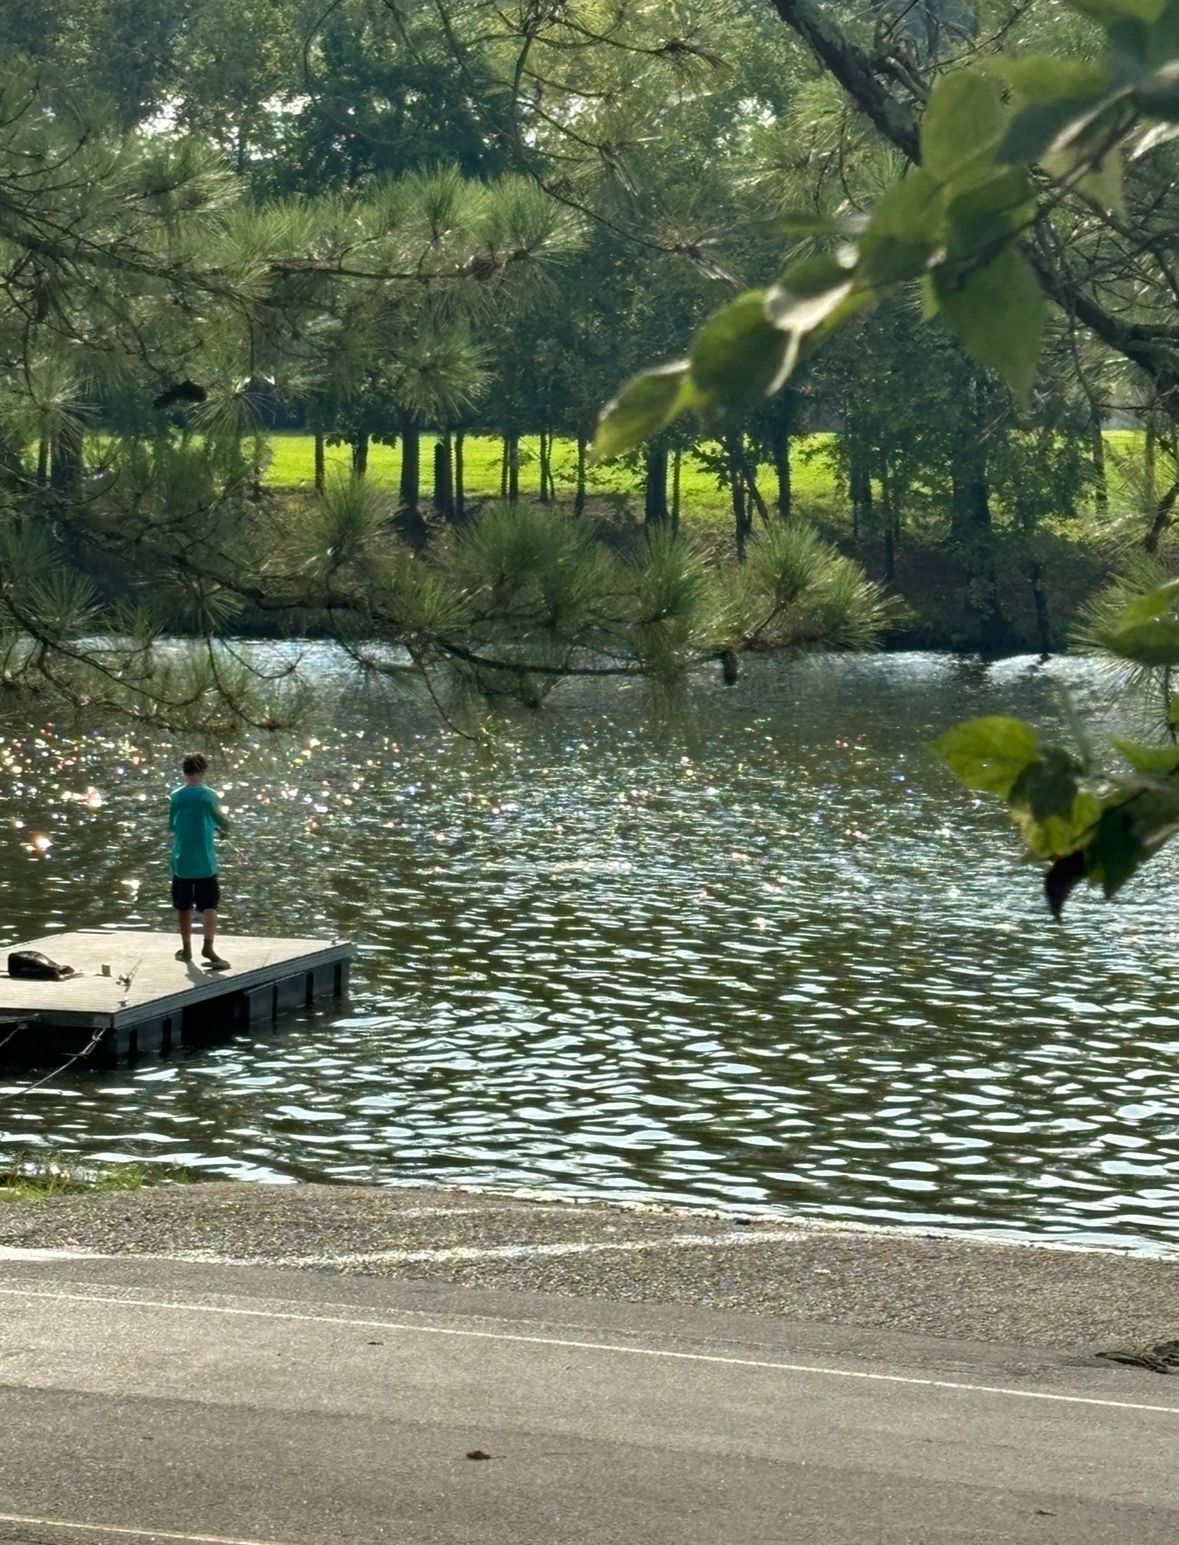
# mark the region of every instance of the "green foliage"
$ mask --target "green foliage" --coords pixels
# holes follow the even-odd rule
[[[1160,560],[1140,555],[1085,608],[1076,636],[1082,646],[1106,657],[1120,666],[1128,684],[1157,697],[1162,706],[1160,723],[1169,723],[1171,697],[1170,674],[1174,661],[1176,633],[1179,628],[1179,582],[1166,578],[1166,568]]]
[[[813,531],[801,525],[777,523],[759,529],[750,540],[739,580],[746,605],[745,647],[757,649],[839,648],[856,650],[872,648],[886,625],[889,612],[878,587],[868,581],[859,565],[841,555]]]
[[[315,18],[283,0],[260,12],[242,0],[172,8],[142,0],[142,38],[127,0],[89,7],[53,0],[37,25],[0,4],[0,39],[38,55],[6,99],[31,105],[0,125],[0,189],[10,200],[0,243],[7,302],[0,386],[0,494],[29,528],[52,533],[50,567],[93,571],[93,591],[58,580],[13,587],[3,655],[12,676],[109,701],[123,680],[138,712],[202,716],[220,693],[269,723],[287,710],[262,706],[210,646],[219,631],[313,627],[405,645],[417,663],[483,647],[559,671],[585,668],[677,668],[713,649],[869,644],[882,627],[880,597],[859,569],[795,531],[816,484],[802,435],[837,414],[846,427],[822,490],[825,509],[838,503],[834,474],[847,478],[857,541],[893,545],[909,519],[963,550],[963,487],[1002,488],[993,519],[1027,540],[1008,564],[1039,562],[1033,523],[1070,513],[1030,487],[1029,464],[1063,466],[1058,384],[1041,382],[1017,425],[1008,396],[939,339],[906,346],[916,279],[972,350],[1026,395],[1040,334],[1038,275],[1015,251],[1057,206],[1109,168],[1105,113],[1167,112],[1169,84],[1158,36],[1117,39],[1131,63],[1076,66],[1031,52],[1005,73],[981,35],[970,71],[950,71],[931,42],[922,165],[902,178],[897,154],[763,19],[740,8],[623,7],[607,28],[593,4],[505,11],[489,33],[478,7],[401,8],[344,0]],[[610,529],[610,550],[545,526],[547,511],[449,528],[462,515],[441,478],[436,510],[422,510],[413,454],[421,433],[467,434],[470,473],[477,430],[505,433],[508,461],[543,473],[557,434],[567,474],[612,383],[665,356],[678,363],[631,379],[598,431],[600,459],[659,435],[654,457],[692,447],[681,416],[695,410],[722,442],[682,464],[685,526],[709,462],[711,506],[730,494],[747,564],[714,572],[690,543]],[[272,499],[283,451],[270,425],[296,422],[350,448],[354,474],[298,502]],[[1010,148],[1009,128],[1032,109],[1057,113],[1039,149],[1047,179]],[[116,622],[128,643],[71,662],[81,632]],[[591,495],[631,491],[639,457],[585,478]],[[178,626],[204,644],[171,676],[159,639]],[[978,539],[969,592],[984,604],[993,590],[989,539]],[[795,521],[775,523],[770,477],[795,477]],[[467,507],[500,487],[497,467],[466,483]],[[375,492],[396,457],[401,477],[396,513]],[[10,614],[19,603],[40,633],[23,635]],[[109,102],[86,101],[83,80],[100,80]],[[843,336],[852,346],[824,359],[817,347]],[[1020,48],[1037,44],[1033,17],[1019,27]],[[1077,346],[1049,327],[1048,353]],[[790,375],[788,397],[765,400]]]
[[[1006,799],[1022,775],[1039,757],[1039,737],[1033,729],[1022,721],[999,716],[989,716],[970,720],[947,731],[933,747],[966,788],[994,793]]]
[[[921,124],[921,166],[939,183],[950,183],[974,162],[988,163],[994,158],[1007,118],[997,83],[983,74],[961,70],[939,78],[931,96]]]
[[[693,344],[690,359],[691,379],[703,402],[720,402],[736,410],[748,406],[775,390],[787,368],[788,343],[786,335],[768,316],[765,295],[753,290],[737,299],[705,323]],[[672,405],[672,414],[680,409],[679,400]]]
[[[313,503],[308,516],[297,521],[292,537],[306,548],[309,562],[325,577],[362,563],[382,527],[391,521],[392,511],[388,502],[375,487],[353,474],[349,477],[335,476],[327,482],[322,497]]]
[[[795,650],[819,647],[865,648],[873,645],[885,620],[879,593],[858,568],[804,529],[773,526],[751,539],[747,564],[718,564],[715,552],[699,540],[664,526],[645,531],[632,547],[615,552],[601,543],[584,521],[535,506],[493,506],[431,547],[425,561],[405,565],[396,605],[402,635],[408,598],[423,581],[441,598],[452,598],[451,615],[431,618],[435,631],[423,655],[470,666],[479,689],[502,695],[512,690],[536,702],[567,676],[586,670],[593,674],[641,674],[670,679],[726,651]]]
[[[655,675],[670,675],[701,652],[729,638],[733,626],[728,611],[729,596],[704,545],[659,526],[645,534],[627,561],[632,592],[628,605],[631,645],[635,658]]]
[[[468,591],[479,615],[491,621],[505,613],[526,626],[544,626],[561,635],[600,615],[607,589],[608,555],[585,524],[569,518],[555,518],[537,507],[492,506],[477,520],[456,530],[435,557],[451,579]]]
[[[1005,248],[985,266],[968,268],[960,277],[942,272],[934,279],[934,292],[941,312],[972,356],[1001,375],[1019,398],[1027,399],[1035,378],[1044,323],[1045,301],[1029,263],[1012,248]]]
[[[1154,667],[1168,667],[1179,665],[1179,624],[1162,618],[1121,627],[1106,637],[1104,641],[1111,653],[1136,663]]]
[[[1121,737],[1111,737],[1112,743],[1135,771],[1154,776],[1169,776],[1179,771],[1179,745],[1150,745],[1134,742]]]
[[[672,364],[641,374],[626,384],[617,397],[604,411],[598,428],[593,447],[595,458],[603,459],[615,456],[658,433],[675,417],[691,387],[688,364]]]
[[[993,717],[969,721],[946,732],[933,748],[966,787],[1002,796],[1032,859],[1050,862],[1044,878],[1047,900],[1057,919],[1074,885],[1084,878],[1111,899],[1150,857],[1179,830],[1179,752],[1173,747],[1142,746],[1119,738],[1113,742],[1134,772],[1096,773],[1062,747],[1041,747],[1037,733],[1022,721]]]
[[[1077,7],[1106,30],[1106,56],[1102,63],[1045,57],[999,59],[972,70],[952,70],[936,79],[920,125],[920,166],[882,194],[858,239],[844,233],[838,258],[810,257],[790,268],[759,309],[757,291],[743,296],[707,323],[691,353],[690,378],[697,390],[661,400],[658,428],[687,408],[738,409],[780,388],[808,350],[887,290],[924,276],[928,313],[941,316],[975,360],[1002,377],[1020,402],[1027,403],[1036,375],[1046,315],[1042,271],[1018,249],[1038,219],[1074,188],[1107,210],[1122,210],[1122,149],[1145,122],[1179,118],[1179,93],[1174,84],[1176,38],[1171,8],[1146,0],[1078,0]],[[628,411],[623,397],[604,412],[600,437],[615,453],[637,442],[652,429],[646,416]],[[1027,171],[1038,162],[1059,186],[1034,190]],[[808,220],[808,228],[823,230],[823,221]]]
[[[1060,748],[1047,749],[1025,767],[1007,794],[1008,809],[1020,832],[1030,856],[1039,860],[1054,859],[1072,853],[1084,844],[1099,818],[1101,807],[1100,799],[1083,783],[1083,767],[1071,754]]]

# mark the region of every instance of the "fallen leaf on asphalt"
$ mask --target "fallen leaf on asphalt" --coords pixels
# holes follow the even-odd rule
[[[481,1450],[477,1449],[467,1452],[466,1457],[470,1460],[488,1460],[493,1456]]]

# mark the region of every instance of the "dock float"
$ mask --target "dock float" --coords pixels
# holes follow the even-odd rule
[[[166,1053],[175,1045],[204,1043],[221,1033],[272,1024],[282,1013],[346,994],[354,946],[346,940],[218,935],[216,948],[232,963],[229,970],[211,971],[201,963],[199,929],[194,940],[194,959],[188,963],[175,958],[179,942],[176,933],[84,930],[52,934],[0,952],[0,1061],[47,1061],[84,1054],[88,1062],[107,1063]],[[6,970],[9,952],[33,950],[74,971],[61,981],[12,978]]]

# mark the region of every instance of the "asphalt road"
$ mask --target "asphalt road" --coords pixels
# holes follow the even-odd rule
[[[1179,1380],[1045,1350],[797,1323],[716,1310],[636,1304],[257,1267],[133,1260],[6,1260],[0,1268],[0,1541],[40,1544],[177,1541],[249,1545],[701,1545],[941,1545],[1172,1543],[1179,1535]]]

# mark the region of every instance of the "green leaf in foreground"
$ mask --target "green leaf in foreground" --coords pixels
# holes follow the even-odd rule
[[[1066,898],[1082,879],[1100,885],[1106,898],[1111,899],[1148,859],[1179,831],[1179,789],[1155,781],[1130,791],[1117,792],[1101,804],[1088,832],[1083,834],[1073,850],[1057,858],[1045,875],[1045,893],[1053,914],[1059,921]]]
[[[1109,804],[1103,809],[1093,837],[1084,850],[1087,875],[1092,882],[1100,883],[1107,899],[1113,896],[1145,860],[1152,856],[1179,828],[1179,790],[1156,785]]]
[[[682,408],[688,406],[691,396],[688,362],[676,362],[641,374],[629,380],[601,414],[592,450],[593,459],[600,460],[616,456],[640,444],[667,426]]]
[[[998,142],[1005,123],[1005,115],[996,81],[983,74],[962,70],[942,75],[935,85],[921,124],[921,162],[923,169],[939,180],[946,181],[968,162],[989,158]]]
[[[1166,777],[1179,772],[1179,745],[1149,745],[1117,737],[1111,737],[1112,743],[1135,771],[1150,776]]]
[[[765,295],[765,312],[770,322],[777,328],[801,337],[809,333],[840,307],[850,294],[854,283],[853,275],[834,258],[820,254],[792,264]]]
[[[866,216],[859,214],[828,215],[805,209],[787,208],[764,221],[757,223],[757,228],[769,235],[786,236],[801,235],[818,236],[844,240],[853,238],[860,234],[867,222]]]
[[[1024,768],[1015,781],[1008,795],[1009,810],[1020,831],[1030,856],[1040,859],[1051,859],[1065,855],[1077,848],[1091,832],[1101,812],[1100,799],[1081,786],[1082,766],[1062,748],[1052,747]]]
[[[1103,636],[1102,641],[1110,651],[1127,660],[1140,664],[1161,668],[1179,666],[1179,624],[1161,618],[1125,627]]]
[[[1087,98],[1095,100],[1110,91],[1111,84],[1107,69],[1097,62],[1056,55],[1027,55],[1015,58],[1001,56],[988,62],[988,68],[1010,84],[1021,97],[1029,101],[1055,102]]]
[[[1038,736],[1034,729],[1023,721],[1000,716],[984,716],[967,721],[948,730],[934,744],[933,749],[962,783],[968,788],[997,794],[1006,798],[1021,775],[1029,765],[1040,759]]]
[[[1179,59],[1165,64],[1140,81],[1135,88],[1135,101],[1144,113],[1172,123],[1179,118]]]
[[[923,168],[915,168],[905,178],[888,189],[877,202],[859,245],[858,281],[881,289],[919,276],[927,269],[932,254],[941,242],[944,222],[943,190],[937,179]]]
[[[949,251],[956,256],[967,256],[996,247],[1017,233],[1028,220],[1034,207],[1028,174],[1019,168],[1003,168],[990,173],[953,196],[948,203],[946,213],[949,232]]]
[[[750,290],[713,315],[698,333],[690,355],[691,379],[703,398],[730,408],[749,407],[780,386],[793,363],[789,338],[767,318],[765,292]]]
[[[1054,919],[1060,922],[1064,905],[1075,886],[1086,876],[1084,851],[1076,850],[1057,859],[1045,873],[1044,882],[1045,896]]]
[[[1103,99],[1098,96],[1084,96],[1053,101],[1032,101],[1021,107],[1014,115],[997,150],[997,158],[1004,163],[1027,165],[1038,161],[1055,143],[1068,138],[1090,119],[1094,109]]]
[[[1123,154],[1120,145],[1111,143],[1125,117],[1126,104],[1117,92],[1066,126],[1040,156],[1043,169],[1060,183],[1072,183],[1090,200],[1106,209],[1120,211],[1123,207]]]
[[[1006,127],[996,152],[998,162],[1024,166],[1036,161],[1057,141],[1070,138],[1092,119],[1094,112],[1110,97],[1114,85],[1105,66],[1094,62],[1047,56],[1030,56],[1019,59],[998,59],[988,65],[1016,90],[1018,105]]]
[[[1020,399],[1028,397],[1036,375],[1045,314],[1044,296],[1029,263],[1013,249],[1006,248],[984,267],[971,270],[961,279],[942,270],[935,278],[934,291],[940,310],[969,353],[982,364],[994,370]]]
[[[1179,598],[1179,580],[1171,580],[1133,597],[1124,604],[1119,614],[1115,631],[1161,617]]]

